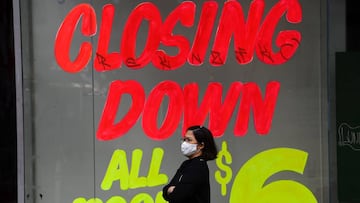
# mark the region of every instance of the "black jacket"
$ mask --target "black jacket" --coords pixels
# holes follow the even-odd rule
[[[169,201],[169,203],[210,203],[210,194],[209,171],[208,166],[206,160],[200,157],[195,157],[195,158],[184,161],[168,185],[163,188],[163,196],[165,200]],[[167,191],[170,186],[176,186],[173,192],[167,195]]]

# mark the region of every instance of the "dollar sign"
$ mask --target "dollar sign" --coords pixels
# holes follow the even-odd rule
[[[218,167],[221,170],[217,170],[215,173],[215,178],[217,182],[221,185],[221,192],[222,196],[225,196],[226,194],[226,186],[230,181],[232,178],[232,169],[228,165],[232,163],[232,157],[230,153],[227,148],[227,143],[228,142],[224,141],[222,143],[222,148],[221,150],[218,154],[218,158],[216,159],[216,163]],[[222,176],[222,171],[223,173],[224,176]],[[222,162],[224,161],[225,163]]]

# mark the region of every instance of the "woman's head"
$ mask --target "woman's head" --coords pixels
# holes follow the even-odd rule
[[[204,159],[208,160],[212,160],[216,159],[218,151],[212,134],[210,130],[205,127],[201,126],[192,126],[187,129],[187,132],[191,131],[195,138],[198,145],[198,147],[201,151],[201,155]]]

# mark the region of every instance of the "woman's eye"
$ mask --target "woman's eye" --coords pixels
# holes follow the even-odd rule
[[[188,138],[184,138],[185,143],[186,142],[190,142],[192,140]]]

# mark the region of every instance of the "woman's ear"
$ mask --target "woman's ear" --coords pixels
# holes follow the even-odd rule
[[[198,145],[199,149],[201,149],[201,151],[204,147],[204,143],[203,142]]]

